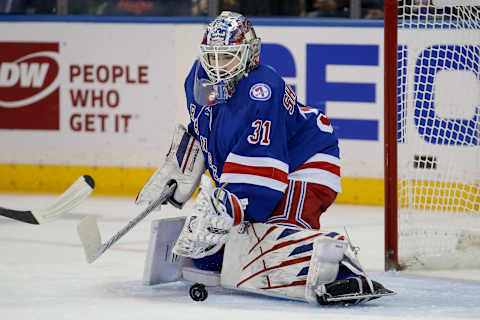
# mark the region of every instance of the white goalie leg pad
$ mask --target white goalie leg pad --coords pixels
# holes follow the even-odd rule
[[[348,243],[344,240],[321,238],[314,241],[312,257],[310,265],[305,290],[305,297],[308,302],[313,303],[317,301],[317,295],[324,293],[325,289],[324,285],[334,281],[338,274],[339,268],[339,264],[348,248]]]
[[[182,272],[185,267],[193,266],[193,262],[188,258],[176,256],[172,252],[173,247],[181,231],[184,224],[185,218],[180,217],[178,218],[173,218],[157,220],[152,221],[151,230],[151,234],[145,264],[143,279],[144,284],[151,285],[176,281],[182,279]]]
[[[215,271],[201,270],[194,267],[182,267],[182,273],[181,280],[187,281],[193,283],[200,283],[206,286],[220,286],[220,276],[219,272]]]
[[[168,201],[180,209],[186,201],[190,199],[200,182],[201,176],[206,171],[205,161],[200,144],[193,136],[189,134],[184,126],[179,124],[175,129],[170,149],[162,166],[151,176],[138,195],[136,200],[136,204],[149,204],[157,199],[160,195],[165,185],[174,180],[177,184],[176,190],[173,195]]]
[[[271,224],[256,223],[234,227],[230,233],[230,238],[225,247],[223,265],[221,275],[221,284],[225,287],[267,295],[307,301],[306,290],[309,276],[311,287],[316,284],[335,280],[338,272],[338,265],[347,246],[341,235],[333,232],[323,232],[310,230],[296,229]],[[312,264],[312,258],[316,261],[313,265],[315,272],[310,271]]]

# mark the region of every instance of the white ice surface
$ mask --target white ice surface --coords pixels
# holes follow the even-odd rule
[[[141,211],[130,198],[111,198],[91,197],[64,219],[43,225],[31,225],[0,217],[0,320],[67,319],[79,320],[92,319],[193,319],[197,320],[226,319],[230,320],[245,319],[426,319],[480,319],[480,270],[464,270],[416,273],[383,273],[383,208],[335,205],[323,216],[322,227],[328,230],[343,232],[344,225],[355,244],[361,247],[360,259],[372,278],[397,292],[396,296],[382,298],[360,306],[344,307],[321,307],[295,302],[211,288],[208,299],[202,303],[194,303],[188,296],[188,285],[180,282],[149,287],[141,283],[151,220],[178,215],[185,213],[169,206],[153,213],[138,225],[94,263],[90,265],[86,263],[75,227],[86,214],[98,215],[101,234],[105,241]],[[54,196],[12,195],[2,194],[0,198],[0,206],[16,209],[27,209],[47,206]]]

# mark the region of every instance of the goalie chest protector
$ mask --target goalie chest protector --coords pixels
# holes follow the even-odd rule
[[[234,194],[240,199],[248,198],[246,215],[254,221],[265,222],[282,197],[288,185],[290,179],[319,183],[327,186],[337,192],[341,192],[340,181],[340,166],[338,140],[328,119],[319,109],[306,107],[298,103],[294,90],[274,71],[269,67],[261,65],[240,81],[232,96],[227,102],[210,106],[198,105],[193,97],[196,61],[185,82],[186,97],[190,121],[187,129],[199,141],[206,160],[208,169],[217,186],[228,182],[226,189]],[[206,77],[203,68],[199,67],[199,77]],[[312,167],[319,174],[311,174]]]

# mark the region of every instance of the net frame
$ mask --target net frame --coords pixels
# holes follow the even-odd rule
[[[399,165],[404,170],[404,160],[400,154],[398,144],[401,128],[407,127],[402,123],[407,117],[399,106],[409,93],[402,92],[398,89],[406,79],[400,78],[398,70],[406,58],[401,52],[398,39],[398,28],[417,29],[450,29],[480,30],[480,8],[474,10],[475,16],[468,16],[472,13],[466,7],[480,4],[480,0],[384,0],[385,15],[384,42],[384,128],[385,188],[385,270],[401,270],[407,265],[399,259],[399,249],[404,250],[399,240],[400,233],[403,233],[399,224],[399,207],[409,206],[424,211],[452,211],[462,213],[455,218],[461,217],[463,225],[468,227],[468,223],[478,223],[478,218],[467,220],[478,214],[480,201],[479,178],[479,172],[474,171],[474,185],[463,185],[445,175],[426,182],[419,177],[420,183],[407,181],[399,173]],[[411,241],[422,241],[422,232],[432,239],[430,245],[436,250],[446,248],[453,260],[470,259],[468,250],[461,255],[455,256],[454,251],[465,242],[476,243],[480,248],[480,233],[469,233],[465,234],[458,230],[441,227],[441,215],[426,214],[418,229],[411,234],[420,234],[417,238],[413,237]],[[431,168],[437,165],[435,157],[420,156],[411,162],[422,168]],[[429,257],[432,261],[432,265],[441,265],[448,268],[454,267],[458,264],[446,264],[442,256],[434,254]],[[479,120],[476,118],[476,132],[468,143],[479,144]],[[417,8],[418,15],[415,19],[408,15],[400,20],[398,15]],[[434,196],[428,196],[429,193],[439,193],[447,199],[439,202]],[[466,56],[475,55],[476,63],[478,63],[479,49],[472,53],[457,52]],[[460,19],[454,19],[444,13],[455,13]],[[422,93],[414,92],[416,99]],[[430,15],[433,6],[435,16]],[[445,51],[452,50],[448,48],[438,48]],[[437,19],[437,12],[443,13]],[[422,231],[422,224],[428,226]],[[423,170],[424,173],[429,174],[428,170]],[[478,164],[476,170],[474,164],[473,169],[478,171]],[[478,151],[476,157],[480,159]]]
[[[398,201],[397,176],[397,130],[396,126],[397,120],[397,56],[398,36],[397,32],[398,16],[398,4],[397,0],[385,0],[384,3],[384,103],[384,185],[385,228],[385,270],[399,270],[398,257],[398,216],[397,205]]]

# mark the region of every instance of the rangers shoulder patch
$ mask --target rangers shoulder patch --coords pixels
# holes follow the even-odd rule
[[[272,94],[272,92],[271,87],[264,83],[258,83],[251,86],[249,94],[251,99],[261,101],[266,101],[270,99]]]

